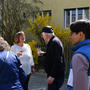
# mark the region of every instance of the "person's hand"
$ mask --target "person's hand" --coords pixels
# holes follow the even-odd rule
[[[22,55],[23,51],[21,49],[18,54],[17,52],[17,55],[18,57]]]
[[[35,73],[35,69],[33,65],[32,68],[32,73]]]
[[[27,78],[30,78],[31,74],[31,73],[27,75]]]
[[[54,78],[50,76],[49,76],[47,80],[48,84],[52,84],[53,83],[55,78]]]
[[[44,56],[42,55],[46,52],[40,50],[39,48],[37,51],[38,56]]]

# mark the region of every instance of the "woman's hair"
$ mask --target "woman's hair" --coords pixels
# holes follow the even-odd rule
[[[24,34],[25,35],[23,31],[20,31],[16,33],[14,40],[16,44],[20,42],[20,36]]]
[[[90,21],[88,20],[79,20],[75,22],[70,25],[70,29],[71,31],[77,33],[82,32],[86,35],[85,36],[86,39],[90,39]]]
[[[0,50],[8,50],[9,51],[10,50],[10,46],[6,40],[4,40],[4,38],[0,36]]]

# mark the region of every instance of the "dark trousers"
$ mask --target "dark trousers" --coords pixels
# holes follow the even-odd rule
[[[28,90],[28,85],[31,74],[29,74],[28,76],[27,74],[27,79],[26,84],[23,85],[24,90]]]
[[[73,90],[73,87],[72,87],[68,85],[67,86],[67,90]]]
[[[52,84],[48,84],[48,90],[59,90],[59,87],[60,89],[64,81],[64,78],[58,78],[60,77],[56,78],[55,78],[54,82]]]

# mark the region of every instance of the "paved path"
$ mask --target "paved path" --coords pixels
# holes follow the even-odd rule
[[[29,86],[29,90],[47,90],[47,86],[46,79],[47,81],[46,74],[44,73],[36,73],[32,75],[30,79]],[[66,82],[65,82],[60,90],[66,90]]]

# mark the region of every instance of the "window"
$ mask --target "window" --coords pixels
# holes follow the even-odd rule
[[[84,10],[84,17],[88,19],[89,19],[89,9],[87,8],[85,9]]]
[[[66,25],[67,27],[70,23],[70,13],[67,9],[66,15],[65,19],[66,17]]]
[[[72,21],[73,23],[76,19],[76,10],[72,10]]]
[[[82,9],[78,9],[78,20],[82,19],[83,13]]]
[[[47,16],[45,15],[51,16],[51,10],[45,10],[40,12],[39,11],[40,16]]]
[[[89,19],[89,8],[76,8],[74,9],[65,9],[64,12],[64,23],[65,29],[67,27],[73,22],[77,20],[84,19]]]
[[[51,16],[52,12],[51,14],[51,10],[43,10],[45,11],[33,12],[32,16],[33,22],[35,19],[37,14],[38,14],[43,17],[47,15],[50,16]]]

